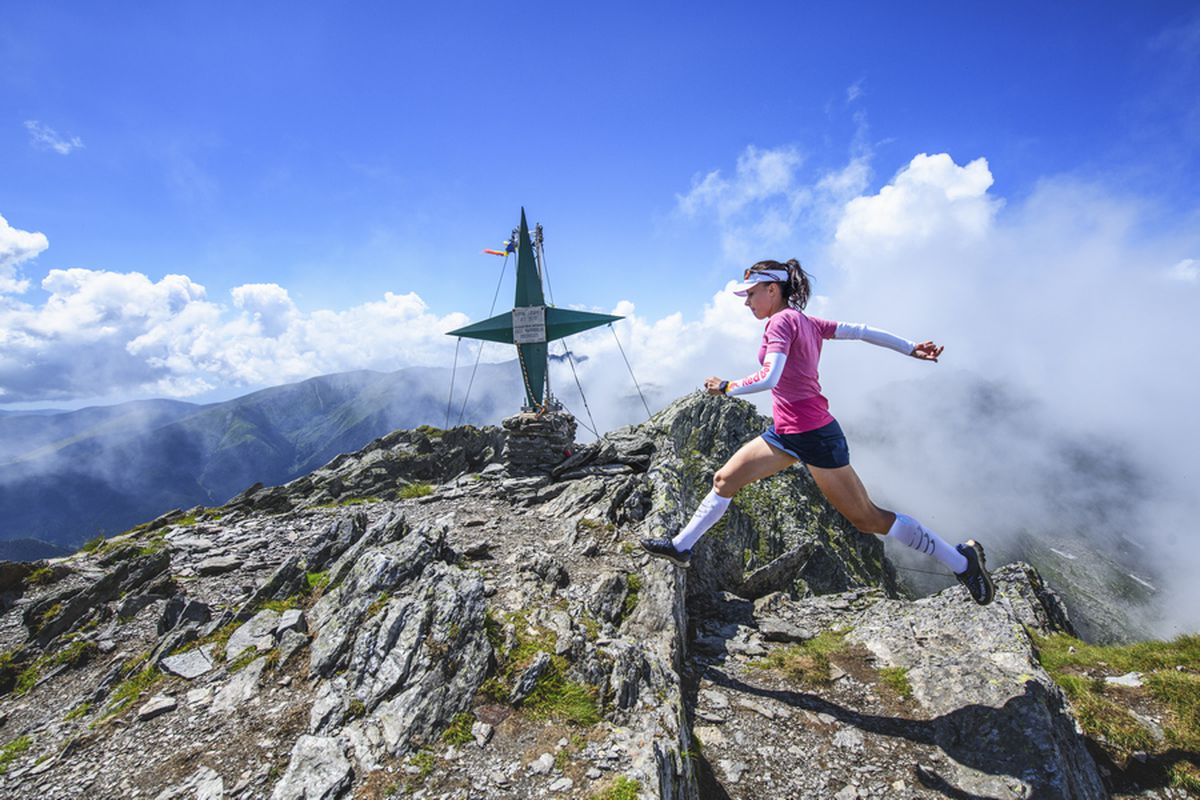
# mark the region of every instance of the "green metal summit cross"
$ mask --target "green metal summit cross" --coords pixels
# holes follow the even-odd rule
[[[447,333],[447,335],[514,344],[517,348],[528,408],[542,409],[546,405],[548,342],[619,320],[624,317],[547,307],[543,295],[541,266],[536,259],[523,208],[521,214],[517,255],[517,275],[514,308],[510,311]]]

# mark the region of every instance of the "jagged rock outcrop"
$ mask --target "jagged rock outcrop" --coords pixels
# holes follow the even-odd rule
[[[267,488],[258,483],[234,498],[224,507],[233,513],[283,513],[298,507],[310,507],[356,501],[392,500],[401,495],[407,486],[426,483],[440,483],[465,473],[480,471],[489,465],[500,461],[505,441],[504,433],[499,428],[464,426],[447,430],[429,427],[396,431],[372,442],[360,451],[339,455],[323,467],[284,486]]]
[[[825,502],[806,470],[792,469],[744,488],[735,498],[729,511],[704,539],[694,555],[694,571],[687,590],[693,605],[722,590],[754,597],[779,589],[804,594],[844,591],[856,587],[881,586],[892,594],[896,583],[878,538],[861,536]],[[676,401],[654,417],[659,432],[660,454],[650,467],[654,506],[648,520],[648,529],[659,534],[676,531],[687,520],[699,499],[709,491],[712,474],[745,442],[762,433],[766,423],[748,403],[732,403],[693,395]]]
[[[687,573],[641,555],[636,539],[675,530],[707,491],[713,469],[764,424],[747,403],[697,395],[680,399],[646,423],[616,431],[543,469],[507,468],[503,430],[398,431],[283,487],[253,487],[223,508],[181,511],[39,571],[0,567],[5,602],[0,627],[0,795],[17,798],[98,797],[623,797],[691,799],[714,797],[1103,797],[1103,788],[1061,695],[1037,664],[1028,633],[1069,629],[1063,605],[1030,567],[1015,565],[998,573],[999,599],[986,610],[972,605],[958,587],[914,603],[899,597],[879,540],[853,532],[823,501],[805,471],[791,470],[747,490],[699,547]],[[901,673],[910,690],[902,697],[887,687]]]

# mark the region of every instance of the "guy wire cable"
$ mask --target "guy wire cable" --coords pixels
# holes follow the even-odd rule
[[[465,411],[482,352],[484,342],[481,340],[466,393],[457,423],[460,427],[465,415]],[[489,318],[493,316],[499,293],[503,280],[509,255],[506,253],[502,266],[502,270],[500,276],[488,316]]]
[[[599,439],[598,428],[593,417],[577,374],[570,348],[568,348],[564,338],[562,344],[573,374],[586,411],[592,426],[589,430]]]
[[[451,410],[452,399],[457,367],[457,363],[462,337],[456,337],[456,346],[451,376],[450,389],[448,398],[445,422],[444,427],[448,429]]]
[[[579,424],[594,435],[597,440],[601,438],[600,434],[594,429],[582,422],[561,399],[562,398],[556,398],[563,408],[565,410],[573,416]]]
[[[626,356],[622,346],[613,326],[610,322],[608,326],[612,332],[617,343],[619,349],[639,395],[647,414],[648,419],[652,416],[647,403],[628,359]]]

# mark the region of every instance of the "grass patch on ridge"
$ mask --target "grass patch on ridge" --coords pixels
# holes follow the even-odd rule
[[[830,656],[846,649],[845,632],[835,631],[823,631],[814,638],[799,644],[793,644],[774,649],[766,656],[751,662],[751,666],[757,669],[775,671],[796,682],[805,685],[821,685],[830,683]]]
[[[639,600],[641,590],[643,585],[640,576],[634,573],[630,573],[626,575],[626,585],[627,591],[622,611],[622,620],[626,619],[635,609]]]
[[[412,483],[401,488],[397,493],[397,497],[402,500],[409,499],[413,499],[430,495],[433,493],[434,489],[433,485],[426,483]]]
[[[526,611],[504,614],[505,621],[513,625],[516,643],[507,653],[503,651],[504,639],[503,627],[488,610],[485,620],[485,630],[496,654],[497,671],[481,688],[481,692],[499,702],[507,702],[512,689],[522,674],[542,652],[550,655],[550,664],[539,678],[533,690],[522,704],[522,708],[534,719],[552,719],[580,726],[594,725],[602,720],[596,687],[569,679],[569,664],[563,656],[555,655],[556,636],[553,632],[530,624]]]
[[[1085,735],[1092,739],[1119,768],[1137,752],[1144,752],[1172,786],[1200,792],[1200,770],[1185,757],[1200,753],[1200,635],[1185,635],[1169,641],[1148,641],[1125,645],[1093,645],[1061,633],[1045,637],[1033,635],[1040,663],[1068,696]],[[1104,679],[1132,672],[1142,673],[1142,687],[1123,687],[1110,684]],[[1162,731],[1162,740],[1131,711],[1135,709],[1141,717],[1154,717]],[[1172,761],[1169,753],[1183,753]]]
[[[442,735],[442,740],[448,744],[457,745],[468,744],[474,740],[472,728],[476,720],[473,714],[469,712],[461,712],[454,717]]]
[[[129,676],[115,688],[110,696],[109,704],[100,720],[104,722],[120,714],[136,703],[141,697],[152,689],[165,676],[153,665],[145,667]]]
[[[80,551],[87,553],[92,553],[101,547],[106,540],[102,534],[88,540],[80,547]]]
[[[67,665],[74,667],[82,665],[98,652],[98,646],[93,642],[78,638],[74,638],[54,653],[42,655],[27,666],[16,677],[14,692],[17,696],[25,696],[36,684],[44,673],[58,666]]]
[[[912,695],[912,687],[908,679],[908,670],[904,667],[889,667],[879,669],[879,674],[882,682],[892,690],[896,695],[902,699],[909,699]]]
[[[384,591],[379,594],[365,610],[365,618],[369,619],[372,618],[382,611],[386,605],[390,602],[391,596],[389,592]]]
[[[64,721],[69,721],[80,718],[87,715],[92,709],[92,702],[84,702],[69,711],[64,717]]]
[[[286,611],[294,609],[300,608],[302,603],[303,595],[297,594],[281,600],[270,600],[264,601],[257,606],[261,610],[270,610],[281,614]]]
[[[30,586],[39,586],[48,585],[56,580],[55,571],[52,567],[44,566],[36,569],[27,576],[26,583]]]
[[[9,766],[16,758],[29,749],[32,744],[32,738],[27,735],[23,735],[9,742],[0,748],[0,775],[6,774]]]
[[[618,776],[606,787],[591,795],[589,800],[638,800],[641,789],[640,782],[626,776]]]
[[[308,593],[312,594],[316,594],[323,590],[330,583],[330,574],[327,570],[323,572],[308,572],[305,577]]]

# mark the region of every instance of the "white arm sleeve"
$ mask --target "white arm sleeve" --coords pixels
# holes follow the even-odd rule
[[[836,328],[834,339],[855,339],[891,349],[905,355],[911,355],[917,347],[915,343],[892,334],[886,331],[868,326],[864,324],[838,322]]]
[[[756,373],[736,381],[730,381],[725,391],[727,395],[741,395],[770,390],[777,384],[786,361],[786,353],[767,353],[762,368]]]

